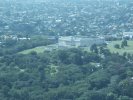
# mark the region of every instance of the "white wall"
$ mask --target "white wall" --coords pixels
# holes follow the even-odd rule
[[[72,46],[78,47],[81,46],[90,46],[94,44],[101,44],[105,43],[104,39],[98,38],[79,38],[81,37],[77,38],[75,38],[71,37],[73,38],[68,38],[64,37],[63,39],[63,37],[58,39],[60,40],[57,42],[59,42],[58,45],[61,46],[67,47]]]

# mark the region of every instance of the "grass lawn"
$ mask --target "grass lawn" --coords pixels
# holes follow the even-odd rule
[[[21,54],[28,54],[33,51],[36,51],[38,53],[43,53],[45,51],[50,51],[54,49],[55,49],[59,48],[57,46],[57,44],[52,44],[50,45],[44,46],[40,46],[30,49],[29,49],[19,52]]]
[[[46,48],[45,46],[38,46],[40,47],[36,47],[31,49],[25,50],[21,52],[18,52],[22,54],[27,54],[33,51],[36,51],[38,53],[43,53]]]
[[[118,49],[113,46],[116,44],[122,45],[121,44],[122,41],[113,41],[108,44],[107,47],[111,52],[116,52],[114,53],[118,52],[119,54],[123,54],[125,52],[133,54],[133,40],[128,40],[130,41],[126,41],[128,42],[128,46],[123,48]],[[41,46],[37,47],[30,49],[25,50],[21,52],[18,52],[22,54],[27,54],[31,52],[32,51],[36,51],[38,53],[43,53],[46,49],[47,51],[47,46]],[[88,47],[83,49],[85,49],[85,50],[90,52],[90,51]]]
[[[110,43],[109,43],[107,47],[108,47],[108,50],[109,48],[111,52],[118,52],[119,54],[123,54],[125,52],[133,54],[133,41],[132,40],[128,40],[130,41],[126,41],[128,42],[128,46],[123,48],[118,49],[114,48],[114,45],[117,44],[121,45],[121,42],[123,41],[113,41]]]

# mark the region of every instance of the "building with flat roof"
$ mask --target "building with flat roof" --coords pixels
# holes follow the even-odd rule
[[[83,36],[78,37],[80,36],[61,36],[63,37],[59,37],[58,42],[58,46],[61,47],[86,47],[90,46],[94,44],[99,44],[97,45],[104,44],[105,43],[105,39],[103,38],[91,38]]]
[[[123,38],[126,38],[133,39],[133,32],[123,32]]]

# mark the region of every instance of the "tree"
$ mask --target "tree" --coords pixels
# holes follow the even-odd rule
[[[90,92],[88,94],[88,99],[86,100],[106,100],[105,94],[103,93],[98,92],[94,91]]]
[[[127,40],[125,39],[124,39],[121,44],[121,47],[128,46]]]
[[[116,100],[117,99],[117,95],[113,93],[108,93],[106,99],[107,100]]]
[[[100,47],[99,50],[100,50],[99,52],[101,55],[104,51],[104,48],[102,47]]]
[[[124,48],[124,44],[122,42],[121,44],[121,48]]]
[[[128,59],[130,60],[132,57],[130,53],[128,53],[127,56]]]
[[[104,49],[103,53],[106,57],[107,56],[111,55],[111,53],[109,49]]]
[[[98,53],[98,49],[96,44],[92,44],[94,45],[91,45],[90,50],[91,51],[95,53]]]
[[[107,86],[110,81],[110,74],[107,72],[102,70],[98,70],[100,71],[95,72],[89,76],[89,80],[88,80],[91,85],[91,89],[97,88],[95,89],[100,89]]]
[[[114,47],[118,49],[120,49],[120,45],[119,44],[115,44]]]
[[[119,91],[121,95],[127,95],[125,96],[133,97],[133,81],[130,79],[124,79],[126,80],[122,80],[118,85]]]
[[[30,53],[31,55],[35,55],[36,57],[37,53],[36,51],[31,51]]]
[[[39,66],[38,69],[40,80],[41,82],[45,80],[45,72],[44,68],[46,67],[43,66]]]
[[[59,50],[58,53],[58,57],[59,61],[61,61],[63,63],[67,64],[68,62],[67,57],[68,59],[68,55],[69,56],[67,51],[63,50]]]
[[[127,52],[124,52],[123,55],[125,58],[127,56]]]

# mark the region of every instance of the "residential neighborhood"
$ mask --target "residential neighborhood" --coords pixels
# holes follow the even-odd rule
[[[27,34],[31,35],[35,34],[54,35],[54,36],[58,35],[58,34],[62,36],[81,35],[90,36],[113,34],[118,34],[124,32],[131,32],[133,31],[132,26],[133,28],[133,7],[131,6],[132,2],[132,0],[130,4],[127,0],[123,3],[117,0],[112,1],[103,1],[104,5],[104,7],[101,2],[89,1],[84,0],[84,3],[80,0],[78,2],[72,1],[64,2],[60,2],[57,0],[57,2],[46,2],[44,1],[28,3],[28,1],[24,3],[21,1],[13,2],[12,0],[12,3],[6,1],[1,3],[0,4],[0,34]]]

